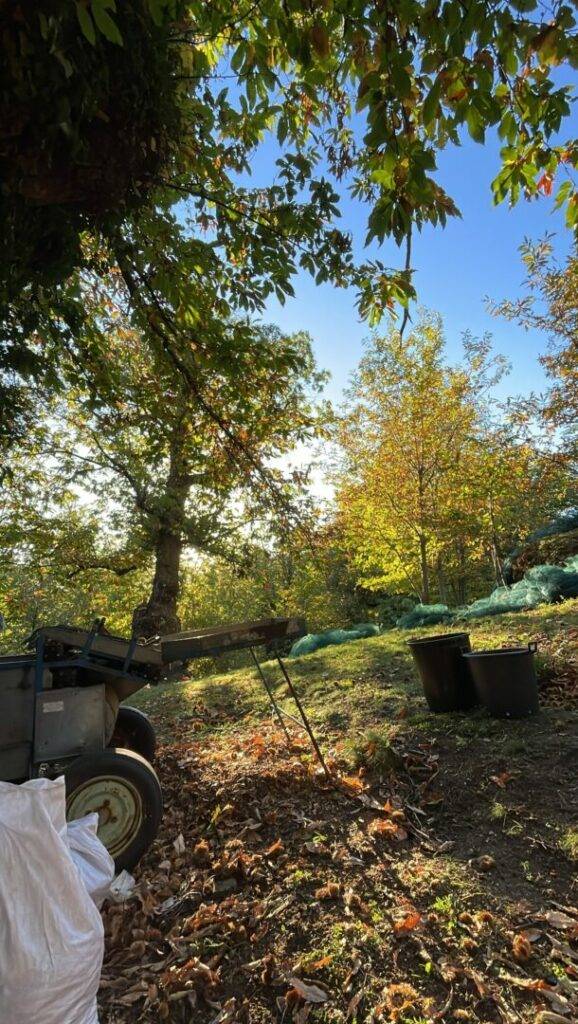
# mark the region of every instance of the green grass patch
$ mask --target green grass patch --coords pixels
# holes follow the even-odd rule
[[[578,828],[568,828],[560,840],[559,844],[564,853],[572,860],[578,862]]]
[[[389,762],[388,740],[393,726],[396,731],[422,732],[426,735],[450,734],[465,749],[471,740],[503,744],[503,755],[529,751],[543,728],[543,721],[516,723],[493,720],[481,709],[468,714],[432,715],[428,710],[406,641],[411,635],[439,633],[439,626],[414,631],[390,630],[381,635],[322,650],[287,662],[292,679],[315,727],[330,740],[347,740],[356,763],[366,763],[368,744],[377,769]],[[190,727],[191,739],[223,735],[257,726],[259,721],[271,714],[269,700],[255,669],[247,667],[230,671],[217,672],[200,679],[184,675],[181,680],[149,686],[133,696],[129,702],[153,714],[162,738],[169,740],[174,722]],[[538,636],[562,636],[567,629],[578,626],[578,598],[560,605],[546,606],[527,612],[500,616],[467,624],[474,649],[516,644],[524,644]],[[280,706],[293,714],[295,709],[276,661],[264,662],[262,668]]]

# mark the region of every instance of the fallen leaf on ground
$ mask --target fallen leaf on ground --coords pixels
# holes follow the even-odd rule
[[[535,943],[542,937],[543,933],[540,929],[534,928],[530,928],[528,929],[524,929],[520,934],[526,938],[530,943]]]
[[[400,825],[394,821],[376,818],[368,824],[368,833],[373,836],[379,835],[385,838],[390,838],[399,841],[405,841],[408,837],[408,832]]]
[[[524,934],[518,934],[514,936],[512,943],[512,950],[514,958],[519,961],[522,962],[530,958],[532,953],[530,941]]]
[[[306,851],[312,854],[317,855],[326,855],[330,853],[329,847],[322,842],[317,842],[309,841],[304,844]]]
[[[355,795],[362,793],[365,788],[365,785],[361,779],[355,776],[341,776],[338,781],[341,787],[345,789],[346,791]]]
[[[294,976],[290,976],[287,981],[299,995],[303,999],[307,1002],[314,1003],[321,1003],[326,1002],[329,997],[328,993],[318,985],[306,982]]]
[[[504,789],[508,781],[510,781],[513,777],[513,773],[508,771],[503,772],[490,777],[491,781],[495,783],[498,787]]]
[[[416,929],[421,923],[422,919],[420,914],[416,910],[406,915],[402,920],[394,922],[393,928],[394,932],[398,935],[406,934]]]
[[[346,1019],[356,1016],[356,1012],[362,999],[363,999],[365,993],[365,989],[360,989],[352,998],[349,1002],[346,1014]]]
[[[564,929],[564,930],[576,928],[578,923],[575,919],[559,911],[548,911],[544,914],[544,918],[549,925],[555,928]]]
[[[341,892],[341,886],[335,882],[329,882],[315,891],[315,899],[328,900],[338,898]]]
[[[274,858],[280,856],[284,851],[284,846],[280,838],[268,848],[266,852],[266,856],[270,858]]]
[[[313,962],[308,964],[307,968],[308,972],[315,972],[324,968],[333,962],[333,955],[327,955]]]
[[[535,1018],[535,1024],[569,1024],[567,1017],[551,1011],[540,1011]]]

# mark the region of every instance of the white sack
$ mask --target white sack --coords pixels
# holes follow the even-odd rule
[[[97,836],[98,822],[98,813],[92,813],[68,823],[66,833],[71,857],[79,872],[84,885],[95,904],[99,909],[110,891],[110,886],[114,877],[115,867],[113,859]]]
[[[68,845],[65,815],[65,782],[61,778],[56,780],[38,779],[19,785],[0,783],[0,1023],[6,1024],[98,1024],[96,1001],[104,949],[103,927],[100,915],[74,865]]]

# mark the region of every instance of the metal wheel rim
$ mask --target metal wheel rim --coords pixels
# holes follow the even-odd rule
[[[73,820],[95,812],[99,814],[98,836],[112,856],[116,857],[128,847],[140,830],[143,820],[143,805],[141,796],[135,786],[124,778],[112,775],[93,777],[75,789],[67,801],[67,819]]]

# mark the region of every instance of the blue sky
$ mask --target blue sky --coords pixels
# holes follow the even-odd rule
[[[524,274],[518,250],[525,236],[537,239],[547,232],[555,232],[555,246],[560,253],[566,253],[572,240],[560,213],[554,211],[551,197],[521,202],[514,208],[493,205],[490,184],[500,165],[498,139],[489,137],[484,147],[467,138],[460,148],[453,147],[440,155],[438,178],[462,211],[462,219],[451,219],[445,228],[427,229],[414,237],[412,265],[420,304],[440,312],[445,320],[449,360],[459,359],[461,333],[468,328],[476,335],[491,331],[496,349],[506,355],[512,364],[512,372],[499,388],[502,395],[526,393],[544,386],[544,378],[537,356],[547,347],[545,335],[525,331],[488,313],[484,299],[515,298],[521,294]],[[336,402],[360,358],[367,327],[357,316],[354,293],[316,284],[304,273],[294,281],[295,297],[282,306],[274,299],[268,303],[267,319],[288,331],[306,329],[311,333],[319,365],[331,371],[332,379],[326,393]],[[358,203],[346,201],[340,225],[362,240],[365,234],[364,210]],[[272,144],[264,146],[253,174],[270,178],[275,154]],[[373,250],[387,265],[401,265],[404,256],[392,243]],[[565,125],[564,134],[568,138],[577,127],[575,118]]]

